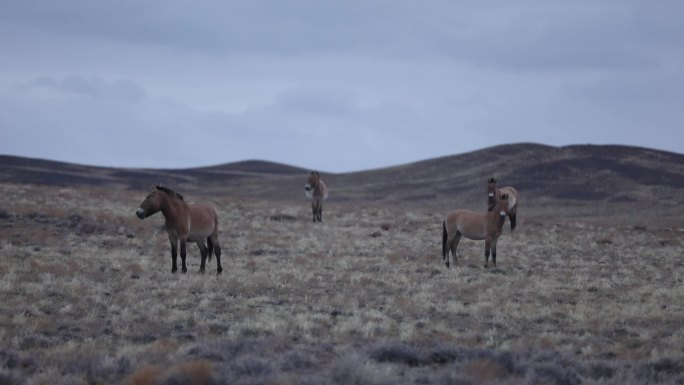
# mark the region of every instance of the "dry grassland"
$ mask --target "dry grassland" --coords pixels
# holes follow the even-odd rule
[[[483,242],[462,240],[456,266],[446,270],[441,260],[441,219],[446,210],[392,207],[358,207],[330,202],[324,208],[322,224],[312,224],[307,201],[263,203],[221,197],[210,199],[220,212],[224,273],[216,277],[213,259],[204,275],[198,274],[199,253],[194,245],[188,247],[188,273],[172,275],[168,244],[160,214],[140,222],[133,213],[146,194],[139,192],[1,185],[0,233],[0,384],[386,384],[409,383],[462,384],[567,384],[684,383],[684,269],[682,229],[656,222],[605,221],[558,215],[556,209],[519,208],[519,227],[512,235],[508,229],[499,241],[498,268],[483,269]]]

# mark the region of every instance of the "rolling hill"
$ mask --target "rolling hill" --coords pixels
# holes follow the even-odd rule
[[[578,145],[559,147],[523,143],[497,146],[462,154],[431,159],[393,167],[350,173],[335,174],[325,173],[324,178],[331,189],[331,199],[340,202],[385,202],[422,203],[443,199],[472,201],[471,197],[479,197],[484,189],[486,179],[494,175],[501,185],[515,185],[526,198],[613,202],[681,202],[684,198],[684,155],[637,147],[606,145]],[[0,156],[0,183],[78,186],[95,186],[134,189],[142,189],[152,184],[161,184],[172,186],[180,191],[222,193],[238,197],[252,197],[268,199],[302,199],[302,187],[305,182],[307,170],[282,164],[260,161],[247,161],[200,168],[184,169],[133,169],[105,168],[10,156]]]

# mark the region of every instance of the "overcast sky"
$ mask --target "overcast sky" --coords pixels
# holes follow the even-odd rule
[[[676,0],[539,1],[297,0],[185,1],[1,0],[0,11],[0,153],[88,164],[127,167],[194,167],[250,159],[261,159],[335,172],[375,168],[471,151],[503,143],[532,142],[554,145],[579,144],[628,144],[684,153],[684,2]]]

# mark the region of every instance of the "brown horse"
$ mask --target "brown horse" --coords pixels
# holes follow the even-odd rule
[[[183,273],[187,272],[186,263],[186,242],[195,242],[200,249],[201,257],[200,273],[204,273],[207,255],[211,261],[212,250],[215,254],[217,263],[217,274],[221,274],[222,270],[221,261],[221,250],[218,240],[218,217],[216,211],[213,207],[203,204],[189,204],[184,201],[183,196],[166,187],[156,186],[145,199],[135,213],[139,218],[143,219],[161,211],[165,218],[165,226],[171,245],[172,267],[172,273],[177,272],[177,254],[178,246],[180,242],[180,253]],[[206,238],[207,246],[203,243]]]
[[[497,204],[503,194],[507,194],[509,203],[508,210],[511,231],[514,231],[516,227],[516,220],[518,197],[518,191],[514,188],[510,186],[499,188],[496,187],[496,179],[492,177],[488,181],[488,211],[491,211]]]
[[[447,267],[450,267],[449,258],[449,252],[450,250],[455,264],[456,260],[456,250],[462,236],[472,240],[485,240],[485,263],[484,268],[488,267],[488,263],[491,247],[493,264],[496,266],[496,248],[498,239],[502,232],[502,228],[506,218],[509,204],[507,195],[503,194],[500,199],[496,210],[492,210],[482,213],[460,209],[454,210],[448,213],[443,223],[443,259]]]
[[[308,182],[305,186],[305,193],[306,197],[312,199],[313,222],[322,222],[322,203],[328,196],[328,190],[324,182],[320,178],[320,174],[316,171],[311,171],[308,177]]]

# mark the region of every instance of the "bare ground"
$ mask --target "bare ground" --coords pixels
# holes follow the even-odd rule
[[[219,209],[224,272],[216,277],[214,260],[205,275],[198,274],[199,254],[195,246],[188,246],[188,274],[171,274],[169,249],[160,214],[140,222],[133,214],[145,193],[91,188],[69,188],[0,184],[0,305],[0,384],[266,384],[355,384],[437,383],[452,384],[565,384],[684,383],[684,262],[683,231],[675,221],[662,221],[646,207],[613,204],[600,207],[588,203],[519,208],[518,228],[512,235],[507,228],[499,243],[498,268],[483,269],[483,242],[462,240],[456,266],[446,270],[441,259],[441,223],[444,212],[456,207],[361,206],[330,202],[324,207],[323,224],[312,224],[307,201],[261,202],[223,197],[209,199]]]

